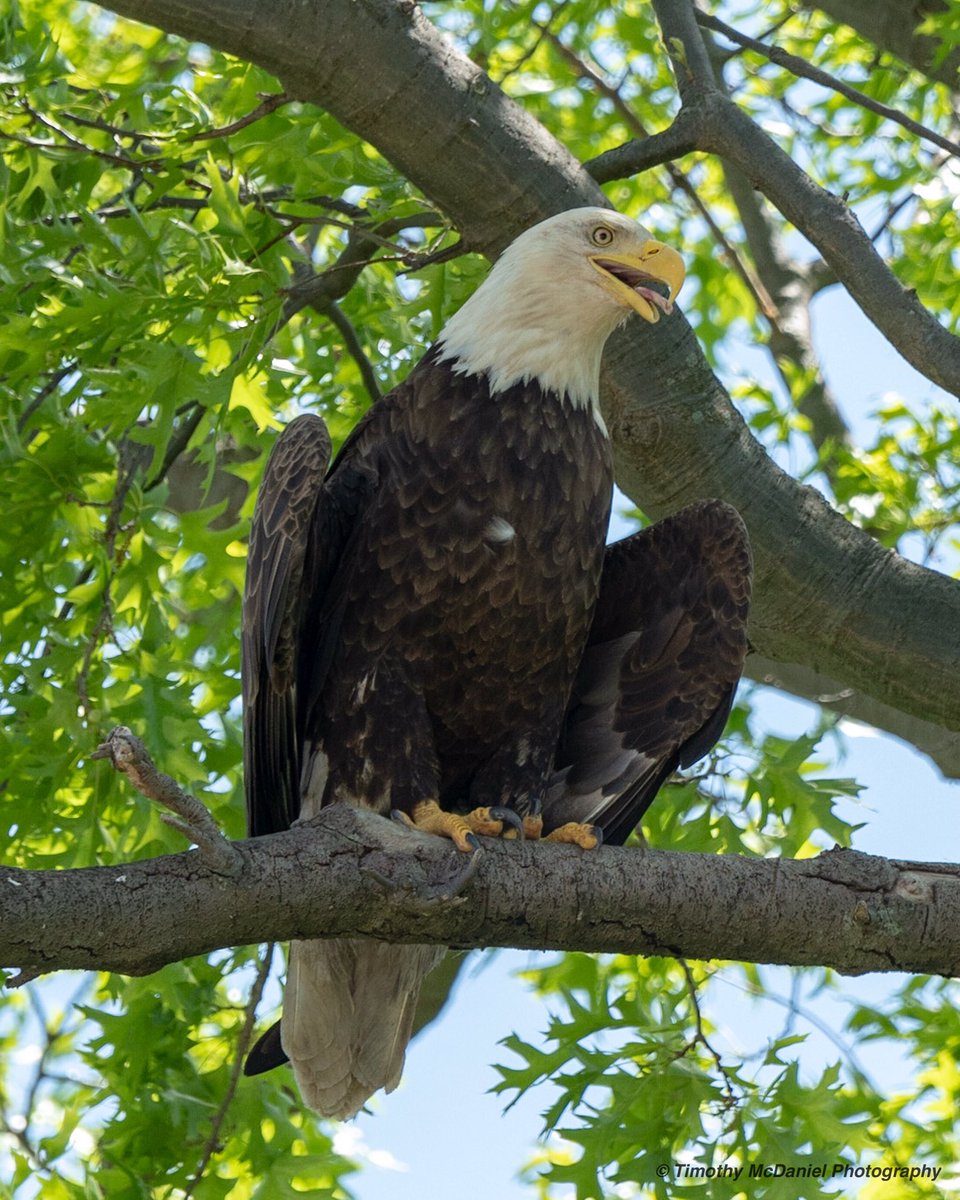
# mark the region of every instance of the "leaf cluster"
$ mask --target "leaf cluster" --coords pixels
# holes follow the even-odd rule
[[[113,723],[143,731],[159,764],[210,804],[228,834],[241,834],[238,627],[247,526],[266,450],[282,422],[305,407],[322,412],[339,442],[376,394],[392,385],[475,284],[483,267],[473,258],[421,266],[449,234],[415,189],[373,149],[324,114],[283,95],[278,82],[256,67],[67,0],[44,0],[0,16],[4,69],[0,82],[0,484],[0,757],[8,863],[61,868],[151,856],[180,846],[152,809],[87,756]],[[793,1001],[785,1025],[740,1043],[728,1036],[723,987],[732,979],[751,1015],[752,993],[777,989],[758,969],[568,956],[530,977],[551,1016],[541,1045],[510,1039],[499,1092],[543,1089],[550,1140],[532,1174],[542,1195],[674,1195],[684,1180],[655,1177],[662,1162],[807,1161],[812,1152],[850,1162],[955,1162],[956,1021],[951,986],[912,981],[877,1005],[852,1005],[834,1061],[811,1068],[803,1049],[817,1018]],[[73,996],[49,983],[13,997],[0,1016],[0,1113],[7,1195],[73,1197],[244,1197],[347,1194],[350,1165],[272,1080],[236,1082],[235,1059],[248,1030],[247,993],[259,975],[250,951],[240,950],[140,980],[98,977]],[[743,349],[773,340],[750,277],[778,272],[810,298],[835,283],[781,216],[759,200],[745,212],[720,161],[703,157],[605,185],[610,201],[685,249],[692,279],[683,303],[703,345],[774,458],[823,489],[850,519],[914,557],[955,565],[959,435],[955,411],[885,397],[865,439],[822,440],[801,402],[819,382],[815,362],[740,365]],[[668,124],[677,93],[650,3],[484,3],[424,5],[426,14],[583,162]],[[731,94],[811,175],[841,194],[926,304],[955,328],[958,189],[955,164],[864,109],[718,39],[716,60]],[[743,692],[725,742],[695,777],[671,783],[644,827],[652,844],[690,850],[803,856],[852,836],[836,804],[858,788],[834,770],[842,739],[826,720],[789,739],[764,726],[761,690]],[[776,30],[777,44],[923,123],[951,127],[951,98],[877,50],[815,9],[756,3],[736,6],[736,21]],[[916,1072],[916,1087],[885,1096],[849,1046],[898,1046]],[[683,1188],[716,1197],[738,1194],[716,1178]],[[762,1180],[752,1195],[795,1196],[784,1181]],[[810,986],[829,995],[837,981],[820,972]],[[901,1194],[870,1184],[869,1200]]]

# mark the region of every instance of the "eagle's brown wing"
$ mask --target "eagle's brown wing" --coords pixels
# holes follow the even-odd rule
[[[249,835],[258,836],[287,829],[300,812],[300,783],[306,714],[323,678],[337,634],[338,607],[325,602],[346,545],[376,481],[370,468],[352,463],[345,443],[335,475],[325,480],[332,445],[322,418],[307,414],[294,419],[278,438],[268,461],[257,499],[250,540],[243,607],[242,658],[244,717],[244,771]]]
[[[607,548],[598,602],[589,639],[576,677],[555,764],[557,770],[544,805],[545,833],[571,820],[599,825],[607,843],[621,844],[639,821],[664,781],[677,767],[690,765],[714,746],[726,723],[747,650],[746,621],[751,589],[751,559],[746,530],[736,510],[718,500],[691,505],[675,515]]]
[[[255,836],[286,829],[299,813],[300,711],[303,701],[299,645],[305,612],[311,600],[308,578],[315,554],[317,505],[331,453],[331,442],[324,421],[315,415],[304,415],[289,423],[274,445],[261,483],[250,536],[243,607],[242,660],[244,719],[244,772],[249,834]]]

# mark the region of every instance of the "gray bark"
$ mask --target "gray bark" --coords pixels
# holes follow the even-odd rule
[[[818,0],[816,6],[834,20],[850,25],[863,37],[929,77],[954,89],[960,85],[960,47],[953,48],[941,62],[937,62],[939,41],[936,37],[920,36],[915,31],[927,16],[943,13],[948,7],[942,0]]]
[[[439,838],[409,832],[367,811],[337,805],[287,833],[236,844],[244,861],[241,873],[231,878],[216,874],[196,851],[113,867],[55,871],[4,870],[0,885],[0,961],[23,969],[25,977],[61,968],[104,969],[140,975],[184,958],[239,944],[295,938],[371,936],[384,941],[436,943],[458,947],[495,946],[725,959],[798,965],[825,964],[847,974],[896,970],[952,976],[960,972],[960,873],[944,865],[897,863],[847,850],[799,861],[618,848],[587,852],[559,845],[486,841],[475,864]]]
[[[798,664],[777,662],[754,653],[748,660],[747,675],[754,681],[774,687],[815,703],[845,716],[886,731],[927,755],[945,777],[960,780],[960,734],[945,729],[940,725],[907,715],[835,680]]]
[[[636,322],[607,359],[607,400],[622,486],[653,517],[706,494],[724,497],[743,511],[759,563],[752,642],[767,657],[811,667],[887,706],[951,729],[960,729],[960,585],[892,555],[834,513],[816,494],[781,473],[752,438],[710,370],[685,321],[680,317],[650,329]],[[345,125],[372,143],[452,218],[469,245],[493,255],[526,224],[569,206],[601,202],[599,190],[583,168],[538,124],[428,24],[413,4],[378,0],[288,0],[268,6],[224,0],[110,0],[114,10],[249,59],[276,73],[290,92],[327,109]],[[865,303],[885,305],[889,319],[915,351],[934,359],[948,335],[904,293],[836,199],[798,181],[796,167],[743,117],[741,151],[727,155],[774,199],[797,226],[816,231],[823,255]],[[686,146],[691,132],[726,154],[715,108],[705,104],[703,131],[692,127],[673,143]]]

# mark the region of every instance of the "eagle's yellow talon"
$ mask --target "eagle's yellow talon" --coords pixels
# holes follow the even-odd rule
[[[480,807],[465,815],[461,819],[467,823],[471,831],[482,836],[497,837],[503,830],[503,822],[491,816],[491,811],[489,807]]]
[[[543,823],[543,819],[541,815],[526,815],[523,819],[523,831],[525,839],[530,840],[540,840],[542,836]]]
[[[414,805],[412,816],[403,813],[404,820],[408,825],[421,831],[450,839],[458,849],[465,853],[471,853],[478,848],[477,835],[496,836],[502,828],[502,823],[489,817],[489,809],[477,809],[466,815],[447,812],[441,809],[436,800],[425,800]]]
[[[543,840],[577,845],[586,850],[598,848],[602,843],[602,830],[597,826],[574,822],[570,822],[559,827],[546,836]]]

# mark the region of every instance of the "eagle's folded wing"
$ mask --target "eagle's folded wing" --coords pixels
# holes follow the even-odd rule
[[[250,538],[243,609],[242,654],[244,720],[245,782],[249,835],[257,836],[287,829],[299,814],[302,683],[301,633],[306,612],[314,601],[307,574],[318,574],[317,556],[336,554],[336,546],[317,529],[331,515],[318,503],[331,453],[331,442],[322,418],[306,414],[293,420],[279,437],[270,456],[259,491]]]
[[[720,501],[703,501],[607,548],[596,615],[574,686],[555,763],[556,771],[543,808],[546,832],[572,820],[601,826],[606,843],[621,844],[641,818],[662,784],[676,768],[692,764],[716,744],[729,713],[747,649],[746,618],[750,598],[751,558],[745,527],[735,510]]]

